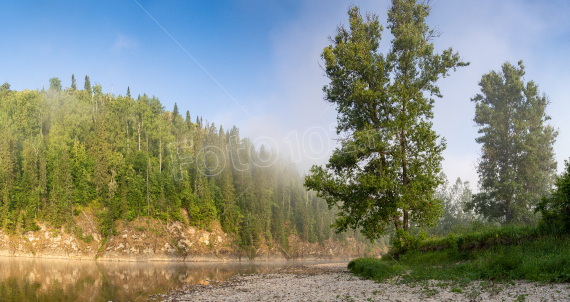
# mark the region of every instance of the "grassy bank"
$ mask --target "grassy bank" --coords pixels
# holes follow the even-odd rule
[[[570,236],[541,236],[536,228],[514,227],[505,227],[476,233],[470,233],[459,236],[450,235],[442,239],[422,240],[409,240],[398,248],[395,248],[381,259],[359,258],[349,263],[349,269],[354,273],[363,277],[380,281],[388,279],[406,283],[414,281],[418,282],[431,279],[452,281],[464,284],[475,280],[502,281],[518,280],[522,279],[545,282],[570,282]]]

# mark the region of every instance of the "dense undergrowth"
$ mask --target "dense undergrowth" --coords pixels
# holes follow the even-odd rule
[[[445,238],[411,242],[398,248],[394,248],[381,259],[362,258],[349,262],[349,269],[355,274],[363,277],[380,281],[395,278],[401,282],[410,282],[434,279],[439,280],[447,280],[465,283],[475,280],[489,280],[493,281],[522,279],[545,282],[570,282],[570,237],[566,235],[555,236],[541,235],[540,228],[522,227],[515,227],[511,226],[460,235],[456,236],[450,235]]]
[[[516,226],[484,227],[474,230],[449,234],[444,238],[428,239],[424,235],[416,236],[403,232],[398,232],[389,253],[381,259],[360,258],[350,262],[348,266],[351,272],[363,277],[380,281],[395,278],[401,282],[431,280],[451,280],[457,282],[467,282],[475,280],[504,280],[523,279],[544,282],[570,282],[570,162],[566,161],[564,173],[557,178],[554,189],[548,196],[544,196],[536,209],[536,213],[540,212],[541,218],[536,226]]]

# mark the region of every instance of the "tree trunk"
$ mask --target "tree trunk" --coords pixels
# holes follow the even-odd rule
[[[139,118],[138,125],[138,151],[140,151],[140,133],[141,123]]]
[[[128,119],[126,122],[126,128],[127,136],[126,134],[127,148],[127,153],[129,150],[129,128]]]
[[[510,223],[512,218],[512,199],[509,195],[509,198],[507,202],[506,219],[506,223]]]
[[[150,205],[149,188],[149,174],[150,162],[150,158],[149,156],[148,162],[146,180],[147,198],[147,215],[150,215]]]
[[[291,198],[290,193],[289,191],[288,205],[289,203],[288,210],[288,220],[290,216],[291,202]]]
[[[394,214],[393,219],[396,230],[400,230],[401,228],[400,219],[399,221],[399,216],[395,215]]]

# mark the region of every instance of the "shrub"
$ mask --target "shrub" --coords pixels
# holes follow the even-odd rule
[[[132,210],[126,213],[125,218],[128,221],[133,221],[137,216],[137,215],[134,210],[133,212]]]
[[[372,258],[358,258],[348,263],[348,269],[353,273],[360,276],[370,279],[377,280],[381,280],[392,277],[396,275],[401,272],[401,266],[396,265],[395,263]]]
[[[570,234],[570,162],[566,160],[565,164],[566,168],[564,173],[559,177],[557,179],[555,184],[556,188],[550,196],[544,196],[534,212],[541,212],[542,218],[539,224],[539,229],[542,234],[553,234],[557,235],[564,234]]]

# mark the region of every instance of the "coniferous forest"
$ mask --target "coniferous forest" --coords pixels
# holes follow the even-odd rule
[[[180,221],[208,229],[214,221],[219,221],[224,231],[233,234],[241,248],[257,247],[265,240],[286,247],[288,235],[295,234],[308,242],[321,242],[333,236],[344,237],[347,233],[334,235],[330,227],[335,214],[322,199],[304,189],[302,179],[294,165],[276,157],[262,145],[257,147],[234,126],[226,129],[189,112],[181,114],[175,104],[172,111],[166,110],[157,97],[144,95],[131,98],[130,91],[124,96],[103,93],[100,85],[91,85],[87,75],[83,89],[77,89],[76,78],[72,76],[71,87],[63,89],[60,79],[51,78],[49,89],[13,91],[7,82],[0,89],[0,178],[1,205],[0,218],[2,229],[10,234],[39,229],[36,222],[46,223],[54,227],[74,228],[74,215],[78,215],[83,207],[91,206],[101,209],[97,218],[102,226],[102,236],[113,234],[117,221],[148,217],[165,221]],[[183,218],[182,211],[187,211],[189,221]],[[362,240],[363,236],[355,232],[355,236]]]

